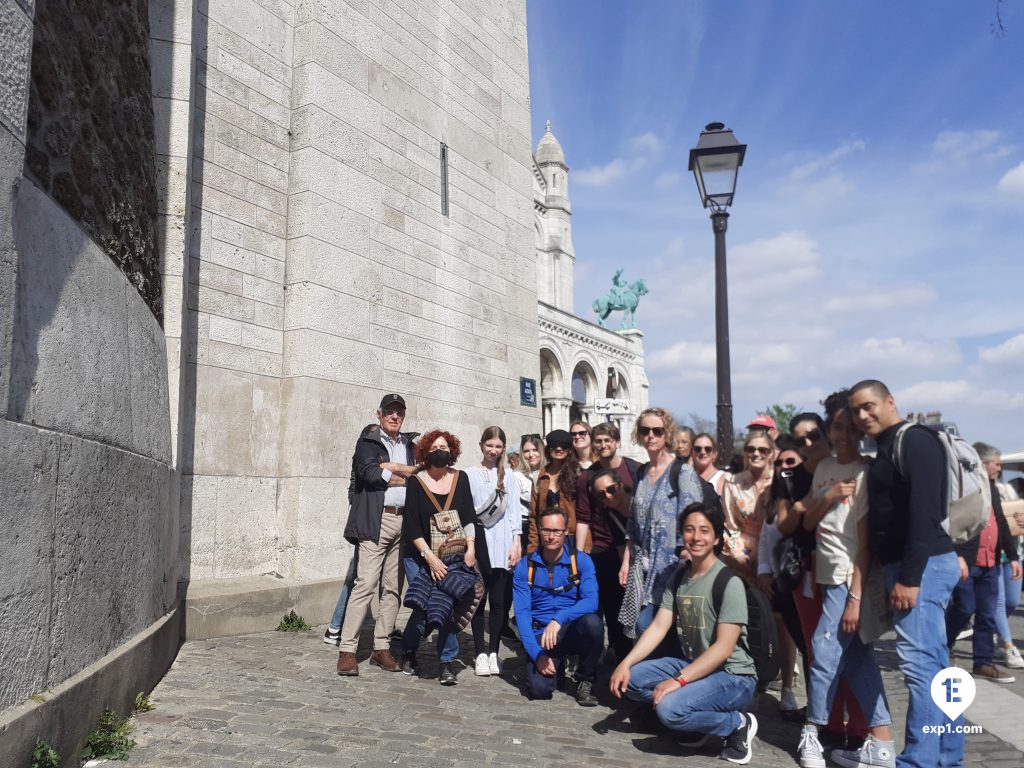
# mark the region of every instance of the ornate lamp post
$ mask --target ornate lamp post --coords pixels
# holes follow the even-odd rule
[[[716,301],[717,412],[717,440],[722,461],[731,462],[734,440],[731,389],[725,236],[729,214],[726,209],[732,205],[739,168],[745,156],[746,146],[739,144],[731,130],[726,129],[723,123],[714,122],[708,124],[700,135],[697,147],[689,152],[689,170],[693,172],[704,209],[710,209],[715,242]]]

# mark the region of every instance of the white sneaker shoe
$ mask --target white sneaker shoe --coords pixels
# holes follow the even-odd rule
[[[802,730],[798,747],[799,765],[803,768],[826,768],[824,750],[819,740],[817,728],[810,725],[805,725]]]
[[[497,653],[491,653],[487,658],[487,662],[490,675],[497,676],[502,674],[501,665]]]
[[[1015,669],[1024,669],[1024,657],[1022,657],[1020,650],[1013,646],[1011,646],[1005,649],[1005,659],[1004,663],[1008,668]]]
[[[793,711],[799,708],[793,689],[789,688],[784,688],[781,690],[780,701],[780,709],[784,711]]]
[[[480,654],[476,657],[475,666],[475,676],[488,676],[492,675],[487,654]]]

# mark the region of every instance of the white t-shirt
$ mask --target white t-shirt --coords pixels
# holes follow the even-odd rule
[[[476,526],[484,531],[488,555],[492,568],[507,568],[514,537],[522,532],[522,518],[520,512],[520,483],[524,480],[506,465],[504,477],[504,485],[506,493],[505,515],[489,529],[481,525]],[[475,507],[478,511],[493,498],[497,480],[497,468],[486,469],[480,465],[464,470],[469,478]]]
[[[849,584],[853,573],[853,565],[858,545],[857,524],[868,511],[867,494],[867,474],[868,464],[859,460],[848,464],[841,464],[831,455],[819,463],[813,476],[812,494],[815,499],[822,498],[835,484],[852,480],[856,482],[854,495],[834,504],[826,513],[816,529],[815,572],[816,582],[820,584]]]

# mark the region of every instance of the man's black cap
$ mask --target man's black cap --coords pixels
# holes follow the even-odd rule
[[[406,404],[402,396],[392,393],[384,396],[378,409],[383,410],[391,406],[397,405],[406,410]]]

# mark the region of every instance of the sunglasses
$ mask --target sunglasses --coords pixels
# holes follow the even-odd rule
[[[665,427],[658,427],[638,426],[638,435],[642,437],[652,434],[657,437],[662,437],[665,433]]]
[[[819,441],[823,438],[823,434],[820,429],[816,428],[806,434],[802,439],[807,442],[813,444]]]
[[[532,440],[541,441],[541,435],[536,433],[523,435],[522,434],[520,442],[524,442],[528,440]]]
[[[771,453],[771,449],[766,447],[748,446],[744,449],[747,454],[755,454],[766,456]]]
[[[589,435],[589,433],[585,431],[574,431],[570,433],[573,439],[579,439]]]
[[[796,466],[801,462],[797,459],[793,458],[789,458],[782,460],[782,459],[774,461],[774,467],[779,468],[784,466],[787,467],[792,467]]]
[[[557,451],[561,451],[566,452],[570,449],[567,446],[560,444],[549,445],[549,450],[552,452]]]
[[[406,411],[403,409],[393,408],[389,408],[382,412],[385,417],[396,416],[404,418]]]
[[[694,452],[700,454],[711,454],[714,450],[714,446],[694,446]]]
[[[613,483],[605,488],[597,490],[598,492],[605,497],[610,498],[614,497],[617,493],[622,484],[617,483]]]

